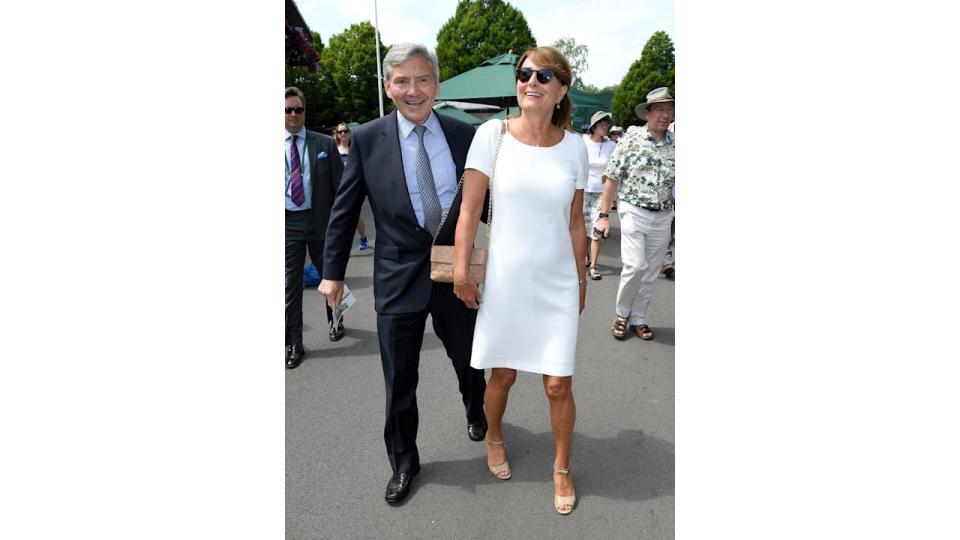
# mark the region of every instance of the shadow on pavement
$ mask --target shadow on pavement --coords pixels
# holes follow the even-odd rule
[[[336,360],[340,357],[349,357],[375,355],[379,358],[379,346],[376,332],[358,329],[349,327],[349,320],[345,324],[345,335],[339,342],[326,344],[323,348],[308,348],[304,360],[320,359],[325,360]],[[322,339],[326,340],[326,332]]]
[[[622,268],[623,267],[619,265],[615,266],[605,264],[598,261],[597,266],[598,271],[600,271],[603,277],[606,278],[610,277],[614,279],[619,280]]]
[[[674,494],[675,474],[675,452],[673,444],[637,430],[622,430],[613,438],[596,438],[574,433],[571,468],[578,496],[596,496],[628,501],[647,500]],[[551,470],[554,453],[552,432],[534,433],[504,422],[504,434],[513,476],[508,482],[552,482]],[[503,482],[492,477],[486,467],[486,457],[470,459],[421,463],[422,469],[412,489],[421,484],[430,483],[459,486],[472,494],[480,484],[498,484]]]
[[[322,332],[324,344],[319,348],[308,346],[304,359],[321,359],[334,360],[340,357],[352,357],[373,355],[379,362],[379,345],[377,331],[364,330],[350,327],[350,321],[345,319],[345,335],[340,341],[333,343],[327,341],[327,326],[317,331]],[[436,349],[442,348],[442,344],[434,334],[427,332],[424,337],[421,353]],[[315,331],[315,329],[305,324],[304,333]]]
[[[670,327],[660,327],[651,325],[655,335],[653,342],[659,343],[670,346],[675,346],[675,329]],[[635,333],[633,338],[636,338]]]

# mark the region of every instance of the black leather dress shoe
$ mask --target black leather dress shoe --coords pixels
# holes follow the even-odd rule
[[[339,326],[335,328],[331,321],[329,329],[329,337],[330,341],[334,342],[340,340],[344,336],[345,332],[342,319]]]
[[[398,504],[406,497],[409,492],[412,479],[421,470],[418,466],[410,472],[395,473],[388,483],[385,494],[385,499],[388,504]]]
[[[286,353],[285,357],[287,369],[294,369],[300,365],[303,359],[305,352],[302,344],[298,345],[288,345],[286,348]]]
[[[472,441],[480,441],[484,439],[487,431],[487,423],[474,423],[468,422],[467,428],[467,432],[469,437]]]

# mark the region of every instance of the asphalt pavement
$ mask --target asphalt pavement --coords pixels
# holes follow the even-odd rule
[[[577,414],[571,457],[571,474],[578,497],[577,508],[567,517],[554,512],[552,481],[553,444],[541,375],[521,372],[511,392],[504,420],[504,434],[513,476],[508,482],[495,479],[487,470],[484,443],[469,440],[454,371],[428,321],[420,362],[418,394],[421,469],[404,504],[394,507],[383,502],[384,489],[391,473],[383,442],[384,390],[377,338],[372,286],[375,225],[367,204],[363,208],[371,249],[360,252],[355,242],[345,280],[359,301],[345,316],[346,336],[336,344],[328,340],[322,298],[315,289],[304,289],[304,342],[308,353],[301,367],[286,372],[286,535],[287,539],[358,538],[477,539],[524,538],[674,539],[675,430],[674,311],[674,281],[660,277],[647,318],[657,337],[652,341],[642,341],[632,334],[622,342],[610,336],[620,267],[619,219],[612,213],[613,232],[602,248],[599,264],[603,279],[588,282],[586,308],[581,317],[574,384]],[[277,369],[283,369],[277,351]]]

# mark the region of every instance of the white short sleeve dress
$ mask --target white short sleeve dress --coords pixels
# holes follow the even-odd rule
[[[485,279],[473,342],[471,366],[478,369],[500,367],[556,376],[571,376],[574,372],[579,316],[579,276],[569,226],[571,207],[576,190],[585,188],[588,176],[589,161],[585,144],[580,136],[566,131],[561,143],[551,147],[536,147],[522,144],[508,132],[499,151],[493,183],[493,217]],[[501,120],[490,120],[478,128],[464,165],[490,176],[501,127]]]

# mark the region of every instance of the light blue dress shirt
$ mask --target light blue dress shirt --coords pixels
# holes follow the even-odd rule
[[[312,193],[312,186],[306,142],[306,131],[304,127],[294,135],[297,135],[297,143],[301,164],[302,179],[304,190],[304,205],[298,206],[293,202],[290,181],[290,169],[292,165],[291,145],[292,139],[292,134],[285,130],[285,145],[286,155],[285,178],[285,209],[296,211],[311,209]]]
[[[429,159],[438,196],[445,215],[454,198],[458,182],[455,163],[435,112],[432,111],[425,124],[424,143]],[[402,157],[407,190],[419,224],[424,226],[424,215],[422,202],[416,176],[415,159],[418,147],[418,138],[413,129],[417,126],[398,112],[397,116]]]

